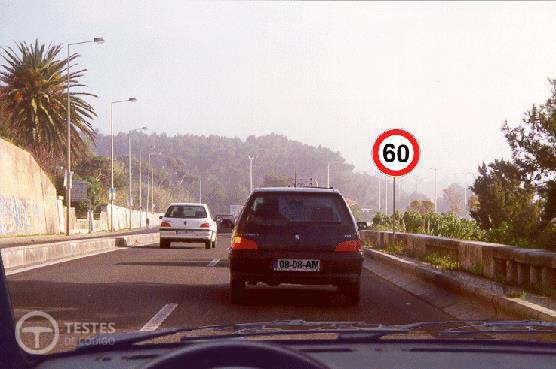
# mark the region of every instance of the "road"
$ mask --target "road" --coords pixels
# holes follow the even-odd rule
[[[144,328],[192,327],[205,325],[290,319],[303,319],[313,321],[359,320],[372,323],[397,324],[436,320],[448,320],[450,316],[365,269],[363,270],[361,303],[355,307],[345,307],[332,286],[303,287],[290,285],[274,287],[261,286],[249,287],[244,304],[234,305],[230,303],[228,287],[227,248],[230,241],[229,236],[221,235],[214,250],[206,250],[202,244],[187,244],[175,245],[168,249],[160,249],[158,244],[126,248],[117,251],[41,268],[9,276],[9,287],[16,319],[33,310],[41,310],[50,313],[62,327],[67,322],[113,322],[117,332],[135,331]],[[66,350],[61,339],[57,351]],[[157,314],[156,323],[151,320]],[[150,321],[149,327],[144,326]]]

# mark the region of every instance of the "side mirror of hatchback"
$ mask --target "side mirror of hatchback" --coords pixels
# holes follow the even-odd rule
[[[159,219],[162,219],[163,217],[164,216],[159,216]]]

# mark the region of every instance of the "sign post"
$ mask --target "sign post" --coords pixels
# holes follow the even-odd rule
[[[393,177],[393,202],[392,229],[393,239],[395,243],[396,221],[396,177],[405,175],[409,173],[415,168],[419,161],[420,155],[420,148],[418,143],[414,136],[408,132],[402,129],[389,129],[378,136],[373,145],[372,150],[372,155],[373,161],[379,170],[386,175]],[[387,215],[388,209],[385,210]]]

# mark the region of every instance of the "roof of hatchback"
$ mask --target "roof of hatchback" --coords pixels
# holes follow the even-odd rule
[[[267,187],[263,188],[257,188],[252,191],[255,192],[301,192],[308,193],[306,192],[317,193],[340,193],[337,189],[332,188],[314,187]]]

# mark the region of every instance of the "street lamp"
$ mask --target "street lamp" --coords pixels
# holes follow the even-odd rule
[[[255,157],[249,155],[248,158],[250,162],[249,172],[250,174],[250,194],[253,190],[253,170],[252,172],[253,166],[253,161]]]
[[[128,203],[129,209],[129,230],[133,229],[132,228],[132,206],[133,202],[132,197],[132,185],[131,152],[131,134],[140,131],[148,130],[146,126],[140,128],[134,129],[128,132],[128,153],[129,175],[129,193],[128,197],[129,199]],[[141,181],[141,156],[139,160],[140,172],[140,183]],[[140,184],[139,189],[141,193],[141,182]],[[141,218],[140,220],[139,229],[141,226]],[[141,217],[141,210],[140,212],[140,219]],[[140,202],[141,204],[141,199]]]
[[[111,209],[110,214],[111,212],[110,221],[110,228],[112,232],[114,231],[113,222],[113,206],[115,197],[114,180],[114,145],[113,122],[113,115],[112,113],[114,104],[126,102],[135,102],[138,100],[134,97],[130,97],[129,99],[123,100],[112,101],[110,104],[110,124],[111,146],[111,178],[110,199]]]
[[[104,39],[101,37],[96,37],[92,40],[90,40],[67,44],[67,58],[66,62],[67,74],[67,170],[65,175],[66,191],[66,203],[67,207],[66,212],[66,236],[70,236],[70,217],[71,195],[71,107],[70,84],[70,46],[88,43],[95,43],[100,44],[104,43]]]
[[[151,156],[154,155],[161,155],[161,152],[152,153],[152,152],[148,154],[148,165],[151,171],[151,181],[149,181],[148,174],[147,172],[147,176],[148,185],[147,188],[148,192],[147,193],[147,199],[146,216],[148,215],[149,209],[149,199],[150,195],[154,200],[154,173],[153,168],[151,164]],[[149,186],[149,182],[151,182],[150,188]],[[151,206],[151,213],[152,211],[153,210]],[[149,193],[152,192],[152,195]]]

